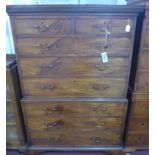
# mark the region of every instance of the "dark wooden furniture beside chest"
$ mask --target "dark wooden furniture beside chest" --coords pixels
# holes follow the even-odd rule
[[[127,98],[127,94],[131,61],[133,50],[136,24],[140,15],[143,21],[144,8],[142,7],[89,5],[87,6],[54,6],[8,6],[7,11],[10,16],[13,33],[22,90],[22,105],[30,149],[39,150],[121,150],[123,145],[122,142],[127,111],[128,102]],[[108,61],[104,56],[108,55]]]
[[[141,0],[137,1],[133,0],[128,0],[128,4],[131,5],[144,5],[146,6],[145,19],[144,17],[143,28],[141,38],[139,54],[138,58],[137,71],[136,69],[135,83],[131,84],[132,91],[132,95],[131,104],[129,111],[129,115],[128,126],[126,135],[126,139],[125,143],[126,147],[134,147],[140,149],[148,149],[149,145],[149,15],[148,17],[149,11],[148,6],[149,1],[145,0]]]
[[[23,146],[24,148],[25,142],[25,135],[24,131],[22,115],[20,101],[21,97],[21,93],[20,89],[19,80],[18,74],[16,61],[15,59],[15,55],[10,54],[6,56],[6,148],[9,149],[22,149]]]

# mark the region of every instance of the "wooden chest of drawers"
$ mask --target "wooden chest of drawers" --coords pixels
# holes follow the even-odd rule
[[[22,101],[22,107],[30,146],[37,148],[42,147],[47,147],[51,149],[64,147],[75,148],[92,148],[97,149],[101,148],[105,149],[112,146],[117,147],[121,147],[128,102],[127,97],[127,93],[132,55],[133,51],[136,23],[139,14],[143,15],[144,7],[106,6],[28,6],[8,6],[7,10],[10,15],[16,49],[23,98]],[[105,57],[101,57],[101,53],[108,55],[108,62],[104,62]]]
[[[128,125],[128,129],[126,135],[126,146],[132,147],[147,148],[148,148],[149,144],[149,12],[148,5],[149,1],[145,0],[136,1],[132,0],[129,0],[128,3],[134,5],[146,5],[147,10],[146,8],[145,16],[143,24],[142,34],[141,38],[139,55],[138,58],[138,62],[134,86],[132,86],[132,95],[130,111],[129,116]]]
[[[19,84],[19,79],[18,75],[17,66],[15,59],[15,56],[10,54],[6,56],[6,145],[7,149],[20,149],[24,146],[26,142],[24,129],[23,125],[23,121],[21,111],[21,107],[20,102],[21,94]]]

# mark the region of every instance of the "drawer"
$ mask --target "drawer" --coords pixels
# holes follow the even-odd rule
[[[117,17],[110,18],[106,17],[94,17],[90,16],[92,17],[80,17],[76,19],[76,33],[79,34],[105,34],[106,29],[111,33],[109,34],[122,33],[128,33],[126,32],[125,31],[126,25],[129,23],[131,27],[131,31],[134,31],[134,26],[135,20],[126,18],[128,19],[126,19]]]
[[[88,54],[94,55],[95,54],[100,55],[100,53],[104,50],[105,46],[104,40],[105,41],[104,37],[96,37],[98,38],[90,37],[65,37],[61,36],[63,37],[43,38],[21,38],[16,40],[17,49],[19,53],[19,55],[24,56],[44,56],[55,55],[76,54],[85,54],[90,55]],[[113,38],[109,38],[108,40],[107,51],[109,55],[117,55],[115,56],[124,55],[129,56],[131,52],[130,50],[130,46],[131,42],[130,38],[122,37],[123,38],[117,37]]]
[[[12,108],[12,101],[7,100],[6,103],[6,121],[9,123],[15,123],[15,115]]]
[[[133,107],[132,111],[134,116],[140,116],[149,117],[149,106],[148,101],[135,101],[133,104],[133,106],[132,109]]]
[[[149,75],[148,71],[144,72],[145,71],[140,71],[137,76],[136,87],[136,91],[139,92],[149,92]]]
[[[16,124],[12,124],[14,123],[10,124],[7,124],[6,127],[6,141],[8,142],[12,141],[10,142],[13,142],[19,141],[19,134],[17,129]]]
[[[27,116],[27,117],[34,116],[46,115],[55,116],[53,115],[60,116],[58,115],[62,116],[64,115],[74,117],[72,116],[77,116],[81,115],[86,116],[107,116],[111,115],[116,116],[126,116],[127,103],[122,101],[123,102],[117,102],[111,101],[107,102],[88,102],[84,101],[80,102],[76,101],[73,102],[69,101],[60,101],[50,102],[44,101],[38,100],[40,101],[34,100],[36,101],[22,101],[23,110]]]
[[[143,50],[140,54],[140,69],[144,70],[142,69],[146,70],[149,70],[149,51],[147,50]]]
[[[147,117],[131,117],[129,121],[129,126],[128,130],[131,131],[148,131],[149,133],[149,118]]]
[[[14,113],[6,113],[6,122],[9,123],[15,123],[16,121],[15,122],[15,117]]]
[[[126,118],[122,117],[100,117],[88,116],[90,117],[78,116],[73,117],[69,116],[52,116],[54,117],[48,116],[39,116],[37,117],[27,117],[27,123],[28,129],[30,132],[33,131],[41,131],[48,132],[46,131],[52,132],[61,131],[59,132],[66,131],[70,131],[68,132],[77,131],[87,131],[85,132],[92,131],[96,131],[94,132],[101,131],[114,131],[121,132],[123,129],[124,119]]]
[[[108,63],[103,63],[100,55],[97,56],[93,56],[77,57],[78,56],[72,57],[57,57],[43,58],[45,59],[39,58],[28,58],[22,59],[21,58],[20,63],[22,74],[23,77],[53,77],[72,76],[70,75],[77,76],[94,76],[121,77],[126,78],[128,74],[128,66],[130,65],[129,60],[129,58],[118,58],[110,57]]]
[[[75,133],[77,132],[68,133],[62,132],[62,133],[40,132],[32,132],[31,131],[30,136],[31,145],[40,146],[73,146],[95,146],[120,145],[121,141],[121,138],[119,133],[108,132],[102,133]]]
[[[129,134],[128,132],[126,145],[129,146],[140,146],[138,147],[148,146],[149,144],[149,136],[147,132],[130,132]]]
[[[23,80],[24,92],[24,96],[37,96],[62,97],[67,97],[65,96],[71,97],[75,96],[76,97],[90,97],[88,96],[95,97],[125,97],[126,95],[126,80],[124,79],[101,78],[84,78],[86,77],[77,78],[63,77],[65,78],[61,78],[39,79],[34,79],[28,80],[30,79],[25,79]]]
[[[13,101],[6,99],[6,113],[13,113],[12,103]]]
[[[34,35],[39,34],[44,35],[44,34],[48,35],[53,34],[70,34],[72,31],[71,23],[71,19],[66,17],[66,18],[55,17],[51,18],[44,18],[46,17],[39,18],[35,18],[27,17],[29,18],[24,17],[23,19],[15,19],[14,21],[15,31],[17,35],[20,34],[25,34]]]

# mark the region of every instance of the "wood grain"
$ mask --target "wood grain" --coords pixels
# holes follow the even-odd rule
[[[31,140],[31,144],[37,146],[73,146],[71,147],[78,146],[95,146],[120,145],[120,134],[118,133],[109,132],[101,133],[75,133],[77,132],[71,133],[67,133],[61,132],[63,133],[55,132],[51,133],[51,132],[42,133],[38,132],[33,132],[31,133],[30,134]]]
[[[134,146],[141,147],[148,146],[149,142],[149,137],[147,132],[129,132],[128,135],[126,145],[129,146]]]
[[[71,22],[71,18],[66,17],[66,19],[58,18],[52,18],[52,17],[48,19],[44,19],[44,17],[42,17],[42,19],[35,18],[31,19],[29,18],[25,19],[25,17],[22,21],[22,19],[16,19],[15,22],[15,28],[16,34],[34,34],[32,35],[41,34],[70,34],[72,31]]]
[[[99,55],[102,51],[104,48],[104,37],[75,37],[77,36],[69,37],[65,37],[61,36],[63,37],[53,37],[47,38],[49,37],[43,38],[21,38],[16,40],[16,47],[19,55],[24,56],[37,56],[41,55],[46,56],[55,54],[59,55],[66,54],[76,54],[76,55],[80,54],[84,54],[84,53],[88,55],[91,54],[95,54]],[[117,56],[122,55],[120,54],[129,56],[131,53],[130,49],[130,45],[131,41],[130,38],[122,37],[109,38],[107,50],[109,55],[113,55]]]
[[[54,79],[53,78],[47,79],[25,79],[23,80],[24,90],[23,95],[26,96],[46,96],[61,97],[66,96],[71,97],[75,96],[82,97],[90,97],[88,96],[95,97],[125,97],[126,93],[126,87],[125,89],[126,84],[126,80],[125,79],[103,78],[74,78],[69,77],[65,78]]]
[[[87,132],[92,131],[98,132],[96,131],[114,131],[121,132],[125,119],[122,117],[95,117],[93,116],[85,117],[81,115],[81,116],[58,116],[44,116],[32,117],[28,117],[27,122],[28,130],[31,131],[41,131],[48,132],[62,131],[60,132],[67,131],[75,131],[73,132],[79,131],[83,131]]]
[[[95,77],[99,76],[106,77],[118,77],[123,78],[127,77],[128,73],[129,59],[127,58],[119,57],[121,58],[109,57],[109,62],[107,63],[103,63],[100,55],[97,56],[93,56],[77,57],[78,56],[72,57],[67,57],[69,56],[63,57],[57,57],[43,58],[45,59],[39,58],[29,58],[21,59],[20,62],[22,77],[50,77],[69,76],[67,77],[74,76],[87,76],[91,77],[95,76]]]
[[[97,17],[93,17],[89,18],[83,17],[77,17],[75,21],[76,22],[76,26],[75,31],[77,34],[104,34],[106,29],[111,33],[109,34],[118,33],[125,33],[125,28],[128,23],[131,25],[131,31],[133,31],[133,26],[135,21],[131,18],[126,18],[123,19],[119,17],[114,18],[110,17],[112,18],[103,17],[105,18]]]
[[[148,117],[133,117],[133,115],[130,119],[129,126],[128,130],[131,131],[144,131],[149,132],[149,121]]]
[[[46,116],[46,115],[53,116],[61,116],[65,115],[72,116],[82,116],[80,115],[87,116],[110,116],[108,115],[117,116],[125,116],[126,114],[127,107],[127,103],[121,102],[74,102],[76,101],[70,102],[65,102],[63,101],[55,102],[39,101],[39,100],[35,102],[31,101],[30,102],[26,101],[23,101],[22,103],[25,113],[28,117],[33,116],[41,116],[39,115]]]
[[[138,116],[142,116],[149,117],[149,106],[148,101],[144,101],[146,100],[142,101],[135,101],[133,104],[132,115]]]

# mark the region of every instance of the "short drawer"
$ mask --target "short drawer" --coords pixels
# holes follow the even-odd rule
[[[129,121],[129,126],[128,130],[131,131],[149,131],[149,118],[143,117],[131,117]]]
[[[10,142],[15,142],[20,140],[19,134],[17,128],[16,124],[11,123],[13,124],[8,123],[10,124],[6,124],[6,141],[8,142],[12,141]]]
[[[136,116],[140,116],[149,117],[149,106],[148,101],[144,101],[146,100],[142,101],[134,101],[133,104],[132,111],[132,115]]]
[[[53,115],[60,116],[58,115],[62,116],[65,115],[73,117],[73,116],[77,116],[81,115],[86,116],[110,116],[108,115],[117,116],[126,116],[127,102],[121,101],[123,102],[116,102],[112,101],[106,102],[108,101],[102,102],[96,102],[76,101],[59,101],[55,102],[41,101],[42,100],[36,101],[38,100],[32,101],[28,101],[24,100],[26,101],[22,101],[23,110],[27,116],[28,117],[35,116],[46,115],[55,116]]]
[[[6,121],[9,123],[15,123],[15,115],[12,108],[12,102],[14,101],[9,100],[11,101],[7,100],[6,103]]]
[[[77,116],[73,117],[69,116],[52,116],[54,117],[48,116],[40,116],[36,117],[27,117],[27,123],[28,129],[30,132],[33,131],[41,131],[48,132],[46,131],[52,132],[61,131],[59,132],[67,131],[71,131],[69,132],[76,131],[87,131],[85,132],[92,131],[96,131],[94,132],[101,131],[115,131],[120,132],[123,130],[123,126],[125,118],[123,117],[96,117],[92,116],[87,117],[81,116]]]
[[[77,132],[68,133],[62,132],[62,133],[40,132],[31,132],[30,135],[30,139],[31,145],[40,146],[100,146],[120,145],[121,141],[121,137],[119,133],[108,132],[102,133],[75,133]]]
[[[97,56],[83,56],[77,57],[79,56],[71,57],[57,57],[43,58],[45,59],[39,58],[28,58],[22,59],[21,58],[20,63],[22,74],[23,77],[51,77],[70,76],[72,75],[77,76],[92,76],[117,77],[126,78],[128,74],[129,58],[125,58],[109,57],[109,62],[107,63],[103,63],[100,55]]]
[[[78,55],[82,54],[93,55],[97,54],[98,55],[104,50],[105,46],[105,41],[104,37],[77,37],[57,37],[49,38],[45,37],[47,38],[21,38],[16,40],[17,50],[20,56],[48,56],[59,55],[74,54]],[[109,55],[116,55],[114,56],[124,55],[129,56],[131,53],[130,46],[131,42],[130,38],[124,37],[114,37],[108,39],[106,50]]]
[[[134,30],[134,26],[135,20],[133,19],[127,19],[116,17],[112,18],[104,17],[78,17],[80,18],[76,18],[76,33],[81,34],[105,34],[106,29],[110,34],[121,33],[128,33],[124,31],[126,30],[125,29],[127,24],[130,24],[131,28],[130,32]]]
[[[126,146],[140,146],[138,147],[148,146],[149,144],[149,136],[147,132],[129,132],[127,136]]]
[[[149,92],[149,75],[148,71],[144,72],[145,71],[140,71],[137,76],[136,87],[136,91],[139,92]]]
[[[30,79],[25,79],[23,80],[24,92],[23,91],[24,96],[35,96],[64,97],[68,96],[69,97],[75,97],[73,96],[80,97],[87,97],[91,96],[92,97],[125,97],[126,95],[126,79],[102,78],[103,77],[93,78],[89,78],[85,77],[75,78],[63,77],[65,78],[53,78],[47,79],[49,78],[39,79],[34,79],[28,80]]]
[[[33,35],[40,34],[42,35],[47,34],[45,35],[54,34],[70,34],[72,31],[71,23],[71,19],[66,17],[66,18],[55,17],[51,18],[40,17],[40,18],[22,17],[24,18],[16,19],[14,21],[15,31],[17,35],[20,34],[26,34]]]

